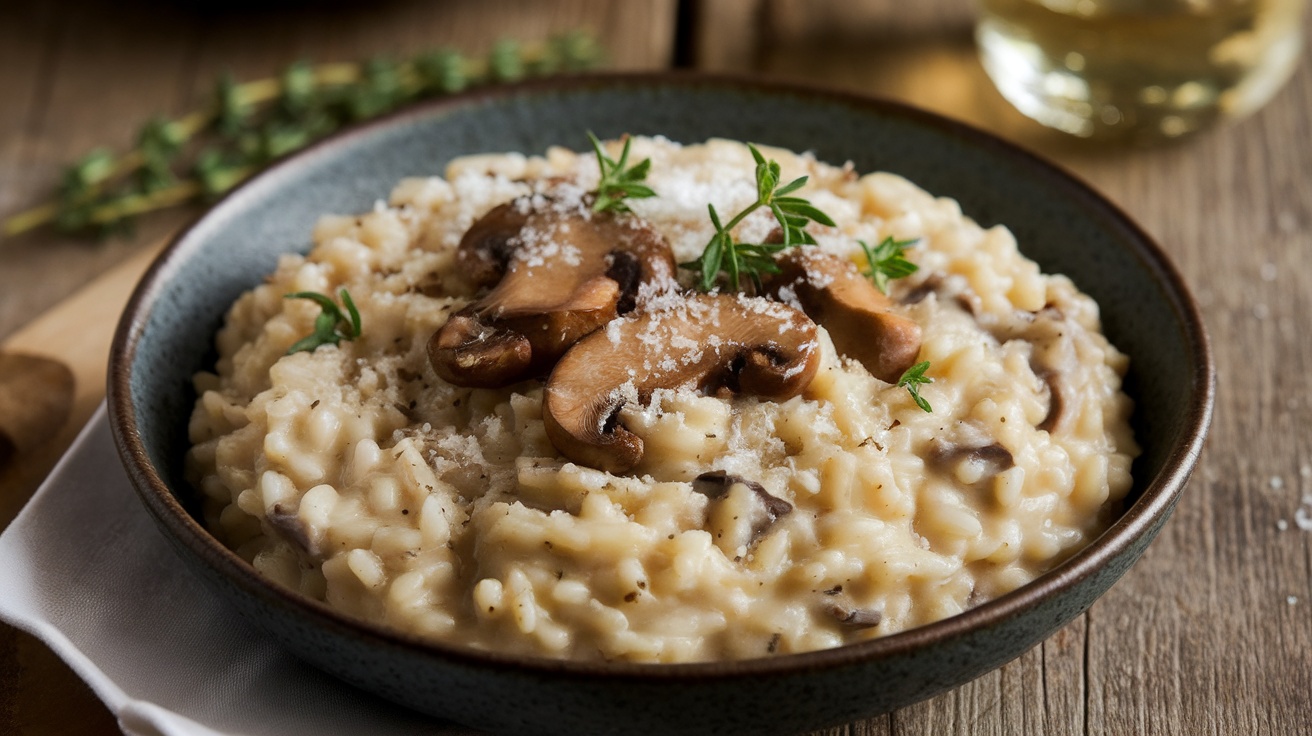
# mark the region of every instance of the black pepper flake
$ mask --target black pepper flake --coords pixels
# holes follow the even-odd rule
[[[548,540],[544,540],[544,545],[547,549],[551,549],[553,548],[553,544]]]
[[[409,510],[407,509],[402,509],[401,511],[402,515],[407,515],[409,514]]]
[[[843,591],[843,586],[840,584],[822,592],[826,595],[837,595]]]
[[[310,409],[315,409],[320,404],[320,400],[316,399],[310,404]]]
[[[638,596],[638,591],[631,591],[624,596],[624,602],[632,602],[636,600]]]
[[[767,653],[772,654],[776,653],[777,649],[782,637],[780,633],[774,633],[772,636],[767,645]]]

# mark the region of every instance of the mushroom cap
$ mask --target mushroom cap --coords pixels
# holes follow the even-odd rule
[[[765,299],[719,294],[689,296],[615,321],[577,342],[557,364],[546,384],[543,413],[547,435],[558,450],[572,461],[618,474],[634,468],[643,456],[643,441],[620,424],[617,413],[627,401],[647,402],[654,390],[693,386],[704,391],[750,394],[780,401],[802,393],[815,375],[820,359],[815,324],[797,309]]]
[[[488,293],[456,314],[429,339],[429,359],[438,375],[452,384],[470,387],[500,387],[546,373],[574,342],[634,307],[640,284],[673,283],[674,259],[667,241],[648,224],[634,214],[593,213],[582,200],[561,201],[537,195],[518,199],[494,208],[467,230],[457,252],[457,262],[476,286],[493,286]]]
[[[853,263],[840,257],[811,248],[794,248],[786,251],[776,260],[781,272],[770,281],[768,289],[776,295],[784,288],[792,289],[806,314],[826,328],[838,352],[862,363],[872,375],[888,383],[895,383],[908,368],[915,364],[921,345],[921,328],[914,321],[892,312],[894,303],[861,274]]]

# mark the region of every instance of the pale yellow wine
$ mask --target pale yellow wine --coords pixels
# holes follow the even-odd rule
[[[982,0],[977,36],[984,65],[1003,94],[1020,110],[1046,124],[1080,136],[1175,137],[1200,129],[1222,116],[1239,117],[1255,110],[1270,99],[1293,71],[1301,46],[1300,19],[1305,0]]]

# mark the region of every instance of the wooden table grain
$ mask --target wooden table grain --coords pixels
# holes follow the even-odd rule
[[[1312,403],[1312,342],[1304,337],[1312,302],[1312,57],[1306,53],[1290,85],[1252,118],[1171,145],[1145,149],[1090,146],[1044,130],[1013,111],[986,80],[973,55],[969,2],[910,3],[797,0],[705,0],[699,3],[457,1],[305,4],[291,3],[274,12],[216,10],[221,3],[85,2],[0,4],[0,214],[34,203],[55,183],[60,164],[98,144],[122,145],[151,113],[178,113],[196,104],[221,68],[243,77],[263,76],[295,58],[348,59],[450,43],[476,53],[501,36],[530,39],[589,25],[607,38],[613,67],[662,69],[677,60],[705,69],[750,72],[902,99],[993,131],[1055,160],[1119,203],[1160,241],[1192,286],[1215,344],[1219,381],[1215,422],[1202,462],[1169,524],[1139,564],[1086,614],[1017,660],[949,693],[888,715],[822,732],[826,734],[1312,734],[1312,534],[1294,523],[1298,509],[1312,510]],[[29,321],[118,263],[125,265],[70,308],[122,298],[116,289],[142,267],[144,251],[188,216],[181,213],[148,219],[130,239],[93,244],[46,234],[0,245],[0,334],[30,345],[45,328]],[[95,697],[44,645],[7,627],[0,629],[0,734],[114,734],[118,726]],[[19,508],[32,486],[0,478],[0,510]]]

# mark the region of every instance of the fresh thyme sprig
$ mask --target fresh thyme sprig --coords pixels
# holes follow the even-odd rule
[[[339,291],[339,296],[349,315],[349,320],[329,296],[315,292],[300,292],[284,294],[285,299],[310,299],[320,306],[322,311],[315,320],[314,331],[289,347],[286,354],[291,354],[303,351],[312,352],[322,345],[337,345],[342,340],[352,340],[361,335],[362,328],[360,315],[347,290],[344,288]]]
[[[605,154],[600,141],[590,130],[587,134],[596,155],[600,172],[600,178],[596,192],[596,198],[592,209],[596,212],[610,211],[621,213],[632,211],[623,200],[627,198],[645,198],[657,196],[651,188],[642,183],[645,179],[651,164],[651,159],[645,159],[632,167],[626,168],[630,151],[631,139],[626,136],[618,162]]]
[[[888,285],[891,280],[906,277],[918,271],[920,267],[902,257],[905,250],[916,243],[919,239],[896,240],[891,236],[887,236],[873,249],[863,241],[857,241],[862,248],[870,268],[864,272],[881,292],[886,294]]]
[[[747,275],[760,290],[762,273],[772,274],[781,272],[772,257],[785,248],[817,242],[804,228],[812,221],[834,227],[834,222],[806,199],[790,195],[806,184],[808,177],[804,175],[780,187],[781,168],[777,162],[765,159],[756,147],[749,143],[748,147],[756,163],[755,175],[758,195],[756,202],[737,214],[724,226],[713,205],[708,205],[709,215],[716,232],[698,259],[679,266],[700,272],[699,288],[706,291],[712,290],[721,272],[727,273],[731,289],[740,290],[741,275]],[[731,231],[749,215],[762,207],[769,208],[779,225],[783,242],[755,244],[735,242]]]
[[[219,81],[213,100],[205,109],[172,120],[156,119],[145,124],[133,149],[119,156],[99,148],[68,167],[55,200],[5,219],[0,231],[7,238],[47,225],[69,232],[111,232],[129,223],[133,216],[190,202],[216,198],[279,157],[303,147],[350,122],[371,118],[414,100],[453,93],[472,87],[594,67],[601,56],[592,36],[575,32],[542,44],[522,45],[507,41],[496,44],[486,58],[472,58],[450,50],[440,50],[397,61],[380,58],[358,63],[292,64],[279,77],[239,83],[226,76]]]
[[[905,387],[919,408],[928,413],[932,413],[932,408],[928,401],[920,395],[920,385],[933,383],[933,379],[924,375],[930,366],[930,361],[922,361],[907,369],[901,376],[896,385],[897,389]]]

